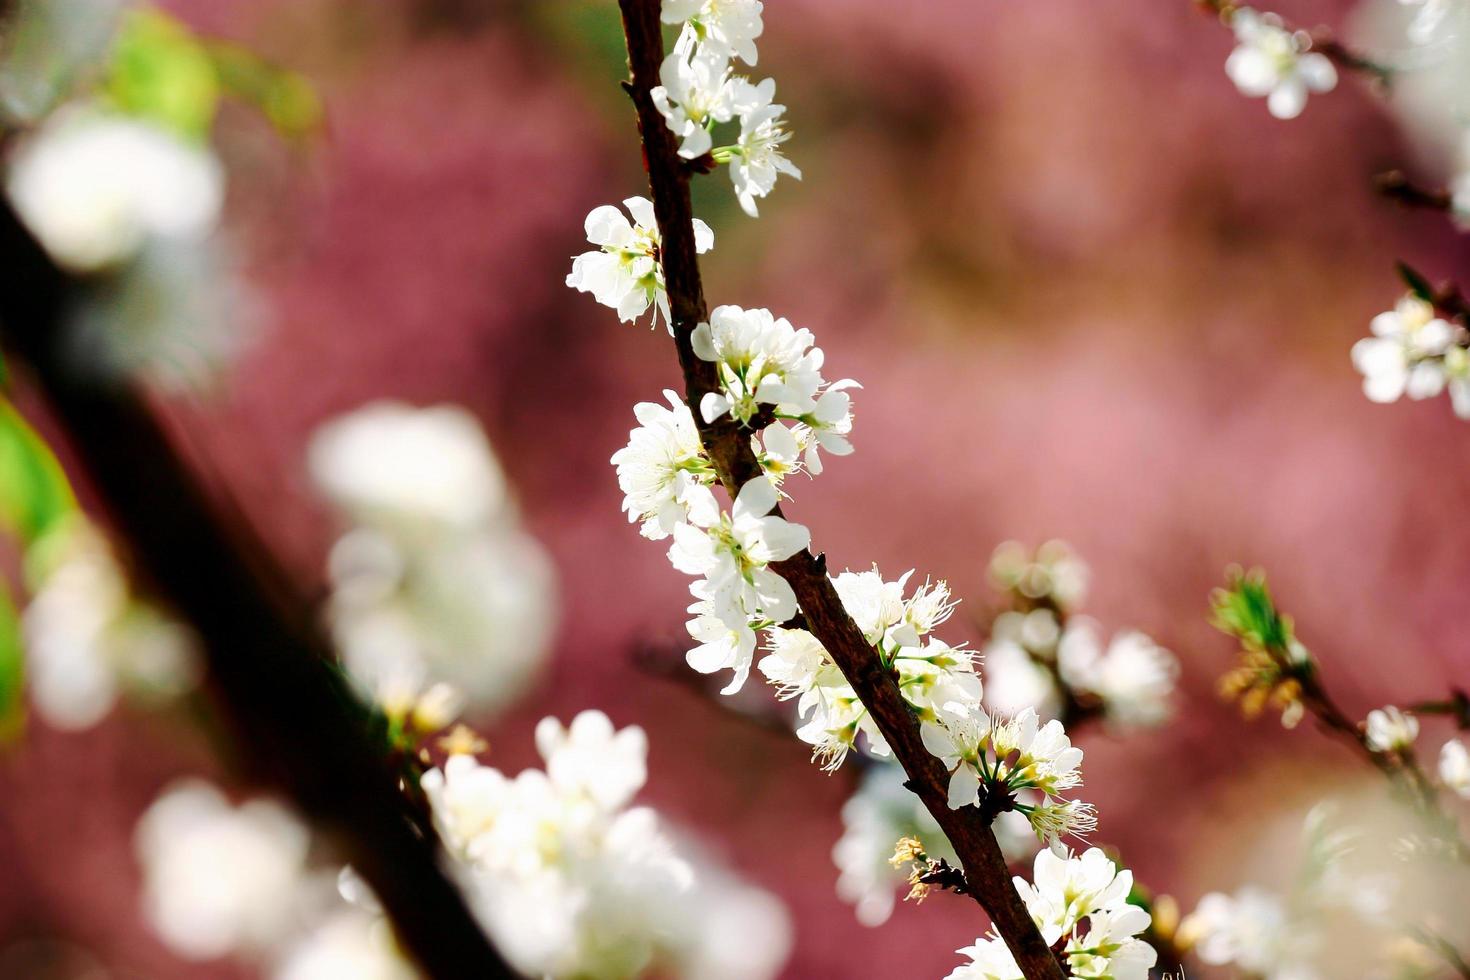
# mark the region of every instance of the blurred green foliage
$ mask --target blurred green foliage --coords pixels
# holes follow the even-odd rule
[[[76,500],[59,462],[44,441],[25,421],[8,401],[0,397],[0,529],[17,537],[26,547],[45,534],[76,509]]]
[[[259,110],[279,133],[292,139],[312,134],[321,124],[322,108],[315,90],[303,76],[272,64],[241,45],[201,39],[179,20],[157,10],[145,7],[132,10],[124,20],[116,38],[107,75],[101,89],[105,101],[119,111],[153,121],[187,139],[201,141],[207,138],[223,97],[232,97]]]
[[[7,590],[0,582],[0,744],[14,740],[23,729],[25,716],[24,707],[24,663],[19,616]]]
[[[102,90],[105,99],[121,112],[150,120],[191,140],[205,140],[217,112],[221,87],[211,58],[201,41],[179,21],[154,9],[142,8],[129,12],[121,26],[114,45],[111,62]]]
[[[58,461],[43,439],[31,428],[7,400],[0,396],[0,530],[13,535],[24,549],[60,525],[76,508],[75,496]],[[24,721],[24,662],[18,616],[4,583],[0,580],[0,742],[10,741],[21,731]]]

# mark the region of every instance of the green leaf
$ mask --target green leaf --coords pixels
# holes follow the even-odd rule
[[[12,741],[23,731],[25,720],[24,687],[24,660],[20,625],[17,611],[4,584],[0,581],[0,744]]]
[[[1397,261],[1396,267],[1399,274],[1414,295],[1423,300],[1432,304],[1435,299],[1434,289],[1427,279],[1403,261]]]
[[[219,82],[213,62],[202,43],[186,26],[163,12],[143,7],[126,15],[114,47],[109,74],[103,89],[108,99],[120,111],[154,121],[188,139],[201,140],[207,136],[218,108]]]
[[[1264,650],[1287,650],[1294,640],[1291,618],[1281,615],[1275,607],[1263,572],[1257,569],[1247,573],[1236,568],[1229,570],[1227,587],[1215,590],[1211,597],[1213,626],[1243,642],[1248,648]]]
[[[41,437],[25,421],[8,401],[0,396],[0,529],[15,534],[26,547],[46,533],[76,508],[75,497],[59,462]]]
[[[311,135],[320,129],[323,115],[320,99],[310,82],[300,74],[271,64],[243,46],[225,42],[210,42],[207,50],[220,84],[225,93],[258,109],[282,136],[293,139]]]

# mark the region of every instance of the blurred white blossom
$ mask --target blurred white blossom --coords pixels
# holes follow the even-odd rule
[[[1289,949],[1293,942],[1286,910],[1276,897],[1258,888],[1247,886],[1232,895],[1216,892],[1205,895],[1181,928],[1195,941],[1194,952],[1205,963],[1216,965],[1234,964],[1247,971],[1269,977],[1308,977],[1314,974],[1297,972],[1300,968],[1290,963]]]
[[[77,271],[88,272],[129,261],[153,238],[199,243],[212,231],[218,219],[224,198],[224,177],[221,167],[205,148],[190,144],[150,123],[79,108],[58,113],[20,146],[8,175],[8,192],[20,215],[57,261]]]
[[[333,588],[326,615],[346,666],[370,697],[386,705],[433,692],[434,701],[419,704],[418,721],[452,718],[457,701],[478,712],[499,709],[522,694],[544,659],[555,624],[554,576],[544,549],[522,530],[503,472],[476,419],[451,405],[420,409],[394,402],[377,402],[323,425],[313,437],[309,452],[310,473],[318,486],[354,525],[333,547],[328,567]]]
[[[63,525],[37,544],[30,559],[37,585],[22,618],[31,696],[40,715],[57,729],[84,729],[100,722],[124,692],[146,703],[175,698],[194,688],[203,673],[192,632],[134,595],[106,540],[98,530],[80,519]]]
[[[1238,45],[1226,61],[1226,72],[1242,94],[1253,97],[1266,97],[1269,112],[1278,119],[1291,119],[1299,116],[1306,104],[1309,92],[1323,93],[1333,90],[1337,81],[1337,73],[1331,61],[1321,53],[1307,51],[1308,44],[1303,35],[1287,30],[1274,14],[1261,14],[1249,8],[1238,8],[1229,17]]]
[[[384,917],[359,908],[343,907],[324,920],[298,942],[289,948],[271,974],[273,980],[414,980],[420,975],[406,958],[396,943],[391,927]]]
[[[1085,599],[1090,576],[1088,567],[1065,542],[1053,540],[1040,545],[1033,556],[1020,542],[1010,541],[998,545],[991,557],[988,569],[992,581],[1000,588],[1014,591],[1032,601],[1044,600],[1053,602],[1064,612],[1078,608]]]
[[[1418,735],[1419,723],[1414,716],[1391,705],[1370,711],[1367,717],[1364,730],[1367,747],[1376,752],[1398,751],[1410,747]]]
[[[1105,717],[1121,725],[1151,726],[1164,722],[1171,710],[1170,699],[1179,671],[1178,659],[1139,631],[1126,631],[1115,635],[1104,651],[1099,628],[1092,620],[1081,618],[1070,621],[1057,647],[1057,663],[1063,681],[1074,690],[1091,694],[1100,699]]]
[[[234,807],[217,789],[201,781],[189,779],[166,790],[141,819],[136,832],[136,847],[144,875],[144,911],[151,925],[175,952],[191,959],[209,959],[233,953],[259,953],[283,942],[298,926],[311,873],[307,863],[310,833],[291,812],[270,800],[252,800]]]
[[[1445,786],[1463,798],[1470,798],[1470,753],[1459,739],[1452,739],[1444,743],[1439,754],[1438,767],[1439,776]]]

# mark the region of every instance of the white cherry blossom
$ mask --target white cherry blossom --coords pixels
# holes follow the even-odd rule
[[[762,14],[764,4],[759,0],[663,0],[661,16],[663,21],[670,24],[689,23],[698,41],[714,54],[725,57],[737,57],[751,65],[756,65],[758,56],[755,41],[763,31]]]
[[[948,795],[949,806],[954,809],[980,802],[981,791],[1004,794],[1011,798],[1010,807],[1025,814],[1038,838],[1051,843],[1066,835],[1084,836],[1096,827],[1094,808],[1080,801],[1058,799],[1057,794],[1080,785],[1082,749],[1072,746],[1059,720],[1040,725],[1035,711],[1029,707],[1011,719],[992,719],[974,701],[943,704],[932,719],[922,720],[921,734],[926,747],[951,773]],[[1040,799],[1030,803],[1015,799],[1016,792],[1034,791]]]
[[[741,422],[748,421],[763,405],[778,406],[795,415],[816,410],[815,396],[822,384],[821,367],[825,358],[820,348],[814,347],[811,331],[794,327],[786,318],[776,318],[767,309],[744,309],[729,304],[713,309],[708,322],[699,324],[691,335],[695,356],[718,365],[722,391],[708,393],[699,406],[706,423],[728,413]]]
[[[1329,59],[1320,53],[1308,51],[1302,37],[1284,28],[1279,18],[1272,14],[1261,14],[1251,8],[1240,8],[1231,15],[1230,22],[1239,44],[1226,61],[1226,72],[1242,94],[1253,97],[1266,97],[1269,112],[1278,119],[1291,119],[1301,114],[1310,92],[1323,93],[1333,90],[1337,81],[1336,70]]]
[[[767,78],[757,85],[743,79],[736,79],[732,99],[740,118],[740,132],[735,144],[714,150],[715,160],[728,163],[732,183],[742,209],[751,217],[758,217],[757,199],[766,197],[774,187],[781,173],[800,180],[802,173],[784,154],[782,147],[792,136],[784,122],[785,105],[772,103],[776,88],[774,80]]]
[[[582,292],[591,293],[597,302],[616,310],[622,322],[634,322],[652,306],[656,325],[660,314],[668,323],[670,316],[659,253],[661,240],[652,203],[643,197],[629,197],[622,203],[634,220],[630,223],[621,210],[609,205],[599,206],[588,214],[585,224],[586,239],[599,248],[575,257],[565,284]],[[693,219],[695,250],[703,254],[714,246],[713,232],[702,220]]]
[[[777,491],[766,477],[758,477],[747,482],[741,489],[729,513],[722,512],[709,489],[700,486],[691,490],[690,523],[676,525],[668,557],[677,570],[704,578],[707,585],[705,595],[713,604],[713,613],[733,629],[755,616],[778,623],[794,617],[798,604],[789,584],[767,566],[771,562],[787,559],[806,548],[811,538],[807,529],[770,513],[777,505]]]
[[[1150,926],[1149,912],[1126,901],[1132,886],[1132,872],[1118,869],[1102,850],[1093,847],[1079,856],[1042,849],[1035,858],[1032,884],[1019,877],[1013,880],[1032,918],[1048,945],[1058,946],[1070,975],[1081,977],[1106,977],[1115,980],[1146,980],[1158,956],[1152,947],[1137,936]],[[972,960],[949,974],[949,980],[1015,980],[1023,976],[1000,938],[992,935],[959,952]]]
[[[686,659],[690,667],[700,673],[708,674],[730,668],[734,673],[730,683],[722,689],[721,694],[734,694],[742,688],[749,675],[757,642],[756,633],[747,622],[732,626],[717,616],[715,603],[709,599],[700,598],[687,610],[696,616],[686,624],[687,631],[698,644],[687,652]],[[693,587],[697,597],[703,593],[703,582],[696,582]]]
[[[669,129],[680,139],[679,156],[694,160],[711,151],[713,145],[710,130],[714,124],[731,121],[735,111],[736,81],[732,79],[727,57],[704,45],[688,43],[692,35],[687,34],[660,66],[660,85],[651,89],[650,96],[655,106],[664,117]]]
[[[616,467],[619,485],[624,494],[623,508],[631,522],[642,522],[640,533],[651,540],[667,538],[676,525],[688,519],[687,495],[692,487],[713,482],[713,468],[704,453],[692,414],[676,393],[667,389],[663,393],[670,407],[648,402],[637,403],[634,410],[640,426],[631,431],[628,445],[613,455],[611,461]]]

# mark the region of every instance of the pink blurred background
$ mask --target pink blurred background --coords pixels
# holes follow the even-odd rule
[[[722,174],[696,188],[696,211],[715,227],[717,246],[703,266],[710,301],[768,307],[817,333],[833,377],[859,378],[855,454],[788,488],[830,565],[945,577],[978,616],[991,600],[984,564],[999,541],[1067,538],[1094,569],[1089,611],[1109,628],[1140,627],[1183,662],[1178,718],[1166,730],[1118,740],[1088,731],[1085,797],[1100,807],[1098,841],[1116,845],[1142,881],[1191,905],[1203,891],[1240,885],[1252,871],[1253,834],[1359,763],[1307,727],[1284,734],[1270,718],[1247,724],[1213,694],[1233,647],[1206,624],[1206,596],[1231,561],[1262,566],[1348,712],[1435,696],[1470,672],[1463,582],[1470,581],[1466,431],[1442,400],[1377,407],[1362,398],[1347,349],[1401,292],[1391,265],[1402,257],[1439,276],[1465,269],[1470,252],[1439,215],[1404,214],[1372,195],[1369,175],[1412,160],[1378,98],[1350,78],[1288,125],[1237,94],[1222,70],[1230,33],[1183,1],[1099,5],[1081,0],[934,0],[902,9],[881,0],[770,0],[759,70],[776,78],[797,133],[789,149],[807,180],[781,183],[754,223],[740,214]],[[635,664],[639,647],[681,641],[687,582],[622,517],[609,456],[624,443],[635,403],[679,382],[668,337],[630,325],[562,284],[589,208],[645,191],[631,112],[618,87],[622,41],[612,0],[179,2],[165,5],[202,30],[236,38],[310,75],[327,98],[329,131],[319,146],[293,155],[250,119],[226,119],[221,135],[232,178],[232,227],[265,305],[258,340],[212,392],[167,402],[182,437],[314,592],[336,528],[305,482],[304,443],[315,424],[378,396],[466,405],[482,419],[515,484],[529,528],[551,549],[560,579],[564,615],[550,670],[522,707],[490,728],[493,762],[513,770],[531,762],[534,720],[596,706],[651,737],[649,800],[790,906],[798,936],[787,976],[942,977],[982,927],[974,904],[944,894],[867,930],[836,897],[830,851],[853,774],[822,775],[801,746]],[[33,727],[24,746],[0,758],[0,944],[39,935],[77,942],[119,977],[231,977],[237,966],[181,964],[150,936],[137,912],[131,825],[162,785],[179,772],[222,772],[197,734],[176,722],[123,712],[84,736]],[[1342,23],[1348,4],[1294,2],[1280,11],[1299,23]],[[962,608],[945,638],[981,640]]]

